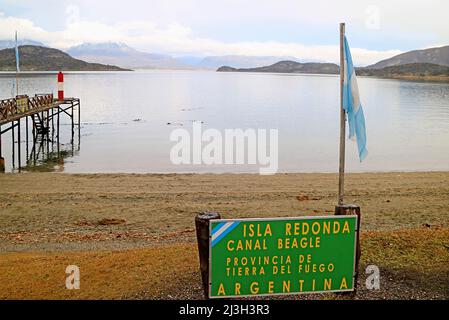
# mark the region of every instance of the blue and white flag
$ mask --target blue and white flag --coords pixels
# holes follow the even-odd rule
[[[16,71],[19,72],[20,72],[20,64],[19,57],[18,40],[17,32],[16,30],[15,37],[15,48],[16,64]]]
[[[216,226],[213,228],[211,236],[212,246],[214,246],[222,239],[237,227],[240,223],[239,221],[228,221],[226,222],[221,222]]]
[[[366,131],[364,114],[360,100],[356,76],[348,43],[346,36],[344,39],[344,76],[343,99],[343,107],[347,115],[349,126],[349,139],[356,139],[358,147],[359,157],[361,162],[365,159],[368,153],[366,146]]]

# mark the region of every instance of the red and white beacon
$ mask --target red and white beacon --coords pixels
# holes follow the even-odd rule
[[[57,78],[58,82],[58,87],[57,85],[58,93],[58,100],[62,101],[63,99],[64,101],[64,74],[60,71],[58,74]]]

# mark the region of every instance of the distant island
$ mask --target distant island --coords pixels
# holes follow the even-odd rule
[[[357,68],[356,71],[357,75],[362,76],[371,76],[375,77],[384,78],[408,80],[414,80],[437,81],[449,82],[449,67],[435,64],[427,63],[409,63],[411,64],[406,64],[394,66],[390,66],[383,68],[379,69],[369,68]]]
[[[379,62],[368,67],[356,68],[356,75],[383,78],[410,80],[437,81],[449,82],[449,46],[443,47],[411,51]],[[235,68],[228,66],[223,66],[217,69],[217,72],[257,72],[278,73],[339,74],[340,70],[338,65],[330,63],[301,63],[294,61],[281,61],[268,66],[253,68]]]
[[[96,63],[89,63],[72,57],[68,54],[57,49],[34,45],[25,45],[19,46],[20,58],[20,65],[21,71],[94,71],[130,71],[130,70],[111,65],[107,65]],[[13,48],[0,50],[0,71],[16,71],[16,64],[15,53]]]
[[[254,68],[236,68],[225,66],[220,67],[217,71],[220,72],[257,72],[280,73],[297,73],[320,74],[339,74],[339,66],[335,64],[329,63],[301,63],[293,61],[281,61],[271,65]]]

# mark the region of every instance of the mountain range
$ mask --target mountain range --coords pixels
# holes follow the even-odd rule
[[[294,57],[276,56],[255,56],[233,55],[200,57],[194,56],[182,56],[174,57],[169,55],[140,52],[122,43],[100,43],[98,44],[84,44],[66,50],[74,57],[90,62],[113,64],[121,67],[137,69],[141,68],[162,69],[211,69],[220,71],[249,72],[311,73],[337,74],[340,68],[335,64],[310,61],[300,61]],[[446,69],[436,67],[434,65],[449,66],[449,46],[410,51],[382,61],[364,68],[358,68],[360,74],[387,77],[393,73],[397,76],[410,76],[414,73],[422,75],[433,76],[440,71],[443,75]],[[406,68],[382,69],[400,65],[410,65]]]
[[[214,70],[223,65],[232,65],[238,68],[248,68],[272,64],[281,60],[288,60],[297,61],[295,57],[257,56],[231,55],[198,57],[199,56],[180,56],[174,57],[169,55],[153,53],[147,53],[136,50],[123,43],[114,43],[85,43],[68,49],[66,52],[76,58],[90,62],[111,64],[126,68],[141,69],[209,69]]]
[[[46,47],[42,43],[31,40],[19,40],[22,70],[57,70],[61,69],[70,70],[116,70],[139,69],[209,69],[224,72],[266,72],[336,74],[340,72],[337,64],[308,61],[300,61],[294,57],[229,55],[200,57],[196,56],[172,56],[165,54],[141,52],[123,43],[85,43],[68,49],[64,52]],[[449,46],[410,51],[379,62],[370,66],[356,69],[359,75],[383,77],[394,77],[443,78],[447,76],[445,67],[449,67]],[[0,70],[14,70],[14,61],[13,50],[0,50]],[[14,41],[0,40],[0,48],[14,48]]]
[[[379,62],[366,68],[370,69],[379,69],[394,66],[401,65],[418,63],[435,64],[445,66],[449,66],[449,46],[439,47],[426,49],[422,50],[416,50],[407,52]]]
[[[66,53],[56,49],[32,45],[25,45],[23,46],[19,46],[21,71],[56,71],[60,70],[65,71],[124,71],[126,70],[115,66],[94,63],[89,63],[72,57]],[[15,52],[13,48],[0,50],[0,71],[16,71],[16,65]]]
[[[168,55],[141,52],[122,43],[100,43],[96,44],[86,43],[68,49],[66,52],[72,56],[78,59],[93,63],[99,63],[115,65],[125,68],[133,68],[152,69],[156,68],[165,69],[178,69],[187,68],[187,66]]]

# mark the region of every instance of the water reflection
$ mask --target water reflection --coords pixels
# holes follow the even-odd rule
[[[82,128],[83,146],[80,152],[75,142],[75,151],[71,157],[70,128],[61,126],[61,135],[65,135],[66,144],[60,148],[66,152],[61,163],[56,162],[46,145],[41,147],[53,159],[50,166],[68,173],[112,173],[205,172],[258,172],[259,167],[237,166],[179,166],[171,164],[170,153],[174,143],[169,140],[171,132],[180,127],[190,131],[193,120],[202,122],[204,130],[216,129],[222,132],[227,129],[279,129],[279,172],[336,172],[338,168],[339,116],[339,82],[337,76],[297,75],[174,71],[149,71],[129,73],[67,73],[65,83],[66,95],[80,97],[82,104]],[[359,86],[366,119],[369,156],[363,164],[359,162],[355,143],[347,142],[347,171],[352,172],[449,170],[449,83],[430,83],[368,78],[360,77]],[[23,93],[31,95],[37,92],[54,92],[56,85],[54,74],[20,78]],[[3,142],[7,171],[11,173],[11,134],[5,134]],[[0,76],[0,97],[8,97],[11,93],[8,85],[12,79]],[[28,163],[24,159],[23,166],[28,168]]]
[[[72,158],[79,155],[81,146],[81,140],[80,129],[72,132],[67,128],[54,128],[45,134],[40,134],[27,129],[27,122],[19,124],[22,132],[27,134],[19,138],[17,135],[11,135],[11,127],[4,129],[2,137],[2,147],[0,156],[2,157],[4,166],[4,171],[12,173],[25,172],[63,172],[67,163],[70,163]],[[13,131],[18,131],[18,125],[15,125]],[[69,131],[69,135],[63,131]]]
[[[36,172],[64,172],[65,167],[66,160],[79,154],[80,148],[80,138],[76,146],[73,140],[66,144],[58,142],[57,139],[52,139],[48,136],[44,135],[36,139],[31,149],[29,155],[27,152],[26,165],[18,168],[17,171]]]

